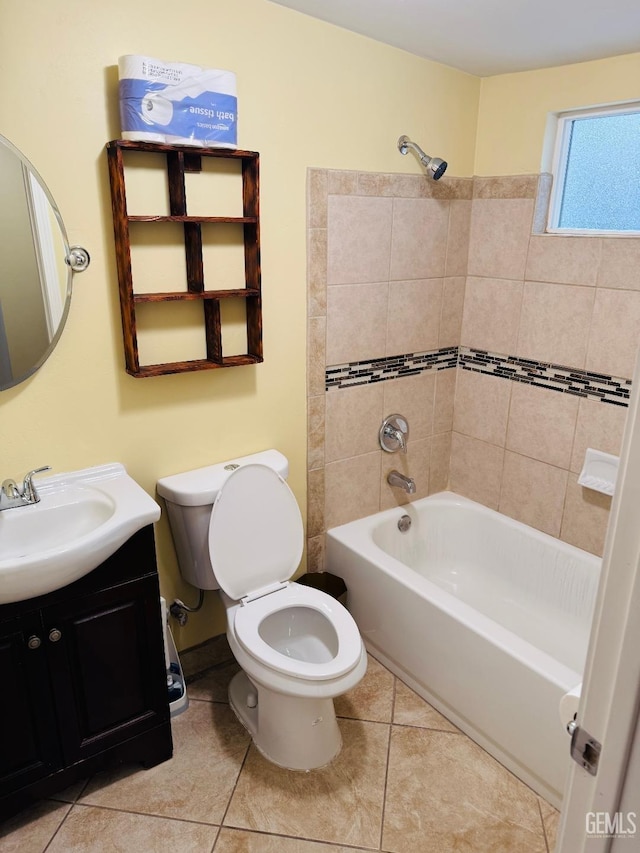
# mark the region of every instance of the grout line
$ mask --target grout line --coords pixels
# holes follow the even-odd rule
[[[43,853],[46,853],[54,839],[57,835],[63,825],[74,807],[75,803],[70,803],[68,809],[66,813],[53,833],[43,849]]]
[[[388,724],[388,739],[387,750],[382,803],[381,818],[379,842],[379,849],[382,850],[382,846],[387,802],[387,791],[389,770],[391,743],[391,738],[393,727],[393,723]],[[394,679],[394,706],[395,704],[395,677]],[[393,709],[392,711],[392,719],[393,717]]]
[[[221,834],[222,826],[220,825],[216,834],[213,844],[211,848],[210,853],[214,853],[216,846]]]
[[[507,453],[512,451],[507,450],[506,445],[501,448],[502,452],[502,458],[500,468],[500,484],[498,492],[498,497],[495,509],[497,512],[501,512],[500,508],[502,505],[502,501],[505,485],[505,472]]]
[[[560,513],[559,523],[557,536],[558,540],[563,541],[562,536],[568,506],[570,483],[569,478],[572,473],[569,469],[562,469],[565,473],[564,492],[562,506]]]
[[[381,817],[379,849],[382,850],[382,846],[387,802],[387,793],[389,769],[391,745],[391,739],[394,723],[397,688],[398,679],[394,674],[393,679],[393,688],[391,714],[391,720],[388,731],[388,738],[386,762],[384,782],[383,793],[383,799]]]
[[[228,826],[221,826],[219,830],[226,829],[235,832],[244,832],[250,835],[263,836],[267,838],[273,838],[286,839],[299,842],[302,841],[316,845],[320,845],[328,847],[334,847],[340,850],[372,851],[372,853],[376,853],[381,849],[378,847],[374,848],[367,845],[353,844],[349,842],[337,841],[329,841],[316,838],[311,838],[304,836],[297,836],[283,833],[244,827]]]
[[[452,216],[452,208],[451,199],[448,200],[447,221],[447,232],[444,256],[443,279],[443,292],[444,290],[444,280],[448,277],[447,274],[451,244]],[[442,321],[442,309],[441,307],[439,331],[440,332]]]
[[[84,793],[88,786],[91,780],[98,773],[94,773],[85,779],[83,784],[75,799],[72,801],[57,799],[54,795],[44,798],[49,801],[61,803],[70,803],[72,806],[78,803],[81,797]],[[72,783],[69,787],[73,785],[78,783]]]
[[[88,786],[93,776],[91,776],[86,779],[74,801],[70,803],[68,801],[58,800],[54,798],[47,798],[47,801],[51,803],[57,803],[61,805],[69,804],[69,808],[43,850],[43,853],[47,850],[54,839],[69,816],[75,805],[83,805],[79,803],[80,798]]]
[[[206,667],[203,669],[185,676],[185,681],[188,686],[201,680],[223,669],[231,664],[235,663],[235,659],[231,657],[229,658]]]
[[[229,707],[228,701],[221,699],[208,699],[200,697],[193,697],[189,696],[189,702],[200,703],[214,704]]]
[[[251,738],[246,748],[245,754],[237,775],[233,788],[231,792],[225,809],[220,822],[220,827],[222,828],[230,807],[234,795],[237,789],[240,778],[248,758],[249,751],[253,742]]]
[[[456,731],[452,731],[448,729],[439,728],[433,725],[422,725],[414,723],[402,723],[394,722],[392,726],[405,729],[415,729],[421,731],[435,732],[442,734],[457,736],[462,736],[471,739],[469,735],[467,735],[460,729],[456,727]],[[445,717],[450,724],[450,725],[455,726],[455,724],[450,721]]]
[[[543,815],[542,812],[541,801],[538,795],[538,806],[542,828],[542,832],[546,847],[547,853],[551,853],[549,845],[549,841],[547,837],[547,833]]]
[[[217,827],[221,825],[215,823],[211,823],[201,820],[170,815],[139,811],[102,804],[88,803],[77,803],[71,804],[72,808],[77,807],[81,809],[93,809],[120,814],[132,815],[159,820],[170,821],[209,827]]]
[[[393,726],[395,719],[395,711],[397,692],[397,687],[398,677],[394,675],[393,678],[392,709],[391,707],[391,719],[390,721]],[[382,666],[384,664],[379,664]]]
[[[198,680],[203,677],[204,677],[217,670],[221,670],[230,664],[236,663],[232,655],[229,657],[208,665],[203,668],[189,674],[186,678],[193,680]]]
[[[505,484],[505,472],[507,456],[507,452],[514,452],[509,449],[508,441],[509,433],[509,426],[511,415],[511,411],[513,396],[513,387],[509,386],[509,396],[507,410],[507,415],[505,425],[504,439],[502,445],[502,462],[500,474],[500,485],[496,510],[500,512]]]
[[[69,804],[69,809],[49,840],[41,853],[45,853],[49,848],[73,810],[77,807],[80,809],[92,809],[100,811],[137,816],[165,821],[170,821],[193,824],[217,829],[217,833],[212,847],[210,853],[213,853],[216,844],[221,830],[221,825],[208,823],[201,821],[186,819],[173,816],[162,815],[137,811],[130,811],[125,809],[87,803],[74,802]]]

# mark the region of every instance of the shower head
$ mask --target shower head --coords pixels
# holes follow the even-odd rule
[[[428,177],[434,180],[438,180],[442,177],[448,166],[447,162],[439,158],[429,157],[417,144],[412,142],[405,134],[398,139],[398,149],[402,155],[406,155],[410,148],[415,151],[426,170]]]

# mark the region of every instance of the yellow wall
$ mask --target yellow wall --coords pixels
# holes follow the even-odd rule
[[[305,385],[306,292],[305,200],[307,166],[375,171],[419,173],[414,156],[401,157],[396,148],[397,137],[406,132],[431,153],[449,159],[451,175],[472,175],[480,80],[339,29],[262,0],[194,0],[182,5],[166,0],[64,0],[3,0],[0,33],[0,131],[24,152],[44,177],[62,212],[71,243],[84,244],[93,258],[89,270],[75,279],[70,317],[57,349],[35,378],[0,394],[3,477],[17,477],[30,468],[50,463],[57,472],[119,460],[152,495],[157,477],[274,446],[291,459],[290,482],[302,507],[305,501],[306,438]],[[128,52],[234,70],[239,84],[239,146],[260,151],[265,362],[261,366],[134,380],[124,372],[110,205],[104,144],[118,135],[117,57]],[[157,529],[162,592],[170,601],[176,594],[193,601],[195,591],[181,583],[165,521]],[[220,610],[209,595],[206,614],[194,618],[176,640],[182,648],[223,629]]]
[[[482,79],[474,174],[484,176],[538,173],[541,169],[542,155],[548,113],[578,108],[612,103],[640,98],[640,53],[607,59],[539,70],[490,77]]]

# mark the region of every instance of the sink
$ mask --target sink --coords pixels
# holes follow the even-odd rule
[[[139,529],[158,520],[160,516],[160,507],[127,473],[122,465],[115,463],[37,479],[36,486],[40,499],[38,503],[0,511],[0,604],[24,600],[59,589],[89,573],[118,549]]]
[[[112,517],[116,508],[115,503],[108,496],[90,488],[72,487],[67,490],[44,497],[41,502],[30,507],[21,507],[3,512],[0,516],[0,552],[3,562],[28,559],[55,549],[59,550],[97,529]]]

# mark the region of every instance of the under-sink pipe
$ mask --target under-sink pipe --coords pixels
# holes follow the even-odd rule
[[[194,607],[190,607],[181,600],[176,598],[170,606],[170,614],[177,620],[181,627],[187,624],[188,617],[188,613],[193,613],[198,611],[202,608],[204,601],[204,589],[199,589],[198,604]]]

